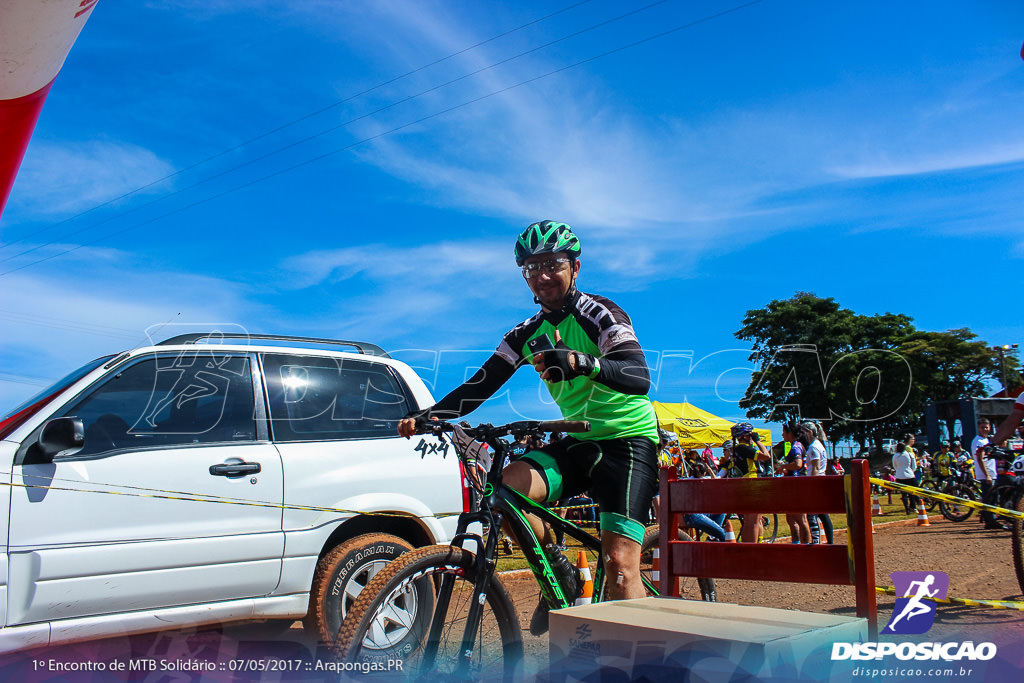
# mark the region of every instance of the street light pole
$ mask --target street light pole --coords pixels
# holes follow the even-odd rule
[[[999,358],[1002,386],[1004,395],[1008,395],[1009,391],[1007,384],[1005,361],[1005,357],[1006,353],[1016,353],[1018,348],[1018,344],[1017,343],[991,347],[998,354]]]

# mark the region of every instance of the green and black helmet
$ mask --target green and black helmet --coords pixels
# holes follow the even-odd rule
[[[551,253],[564,253],[570,258],[574,260],[578,258],[581,252],[580,244],[578,239],[567,224],[549,220],[544,220],[530,225],[517,239],[515,247],[515,257],[517,265],[523,266],[528,257],[540,254]]]

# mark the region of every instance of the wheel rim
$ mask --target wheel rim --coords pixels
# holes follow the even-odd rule
[[[376,613],[366,636],[363,640],[363,647],[372,650],[381,650],[393,647],[395,643],[404,639],[410,632],[414,624],[418,607],[418,600],[415,587],[408,585],[392,594],[386,604]]]
[[[392,643],[405,637],[408,633],[412,620],[410,615],[414,615],[418,604],[415,590],[410,590],[406,593],[396,595],[394,600],[389,603],[389,609],[382,613],[374,620],[373,625],[363,643],[367,649],[384,649],[387,642]],[[345,598],[342,605],[342,619],[346,616],[349,609],[368,584],[387,564],[388,560],[377,560],[367,564],[345,584]]]
[[[347,656],[353,661],[381,661],[385,657],[398,657],[403,660],[402,677],[416,680],[427,679],[449,680],[463,666],[469,666],[468,675],[471,680],[491,680],[503,676],[521,655],[521,648],[517,655],[501,625],[506,622],[515,623],[515,611],[498,613],[493,611],[492,596],[489,591],[482,620],[477,631],[475,649],[471,663],[463,662],[461,647],[469,604],[474,601],[475,592],[472,578],[461,567],[443,563],[407,573],[373,611],[361,637],[358,632],[352,635],[361,646]],[[429,665],[424,662],[426,638],[430,624],[440,616],[435,612],[440,606],[418,591],[436,591],[445,577],[454,581],[447,611],[440,617],[441,627],[436,653]],[[492,587],[497,596],[505,592]],[[413,608],[410,600],[416,600],[417,607]]]

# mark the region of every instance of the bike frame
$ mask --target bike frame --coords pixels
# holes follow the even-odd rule
[[[474,594],[481,597],[470,605],[460,650],[462,657],[458,672],[466,676],[473,657],[478,628],[483,614],[484,597],[496,567],[496,551],[502,520],[506,520],[523,551],[532,572],[540,587],[544,598],[552,609],[559,609],[573,605],[574,596],[569,598],[559,583],[549,561],[526,516],[534,515],[579,542],[586,548],[597,553],[598,560],[594,578],[596,586],[603,588],[603,564],[600,551],[601,541],[584,529],[502,483],[503,464],[509,445],[498,436],[483,439],[493,450],[493,460],[487,476],[479,511],[461,513],[451,545],[465,550],[466,540],[476,543]],[[423,666],[428,670],[433,666],[454,584],[454,578],[445,576],[441,581],[436,600],[437,604],[424,649]],[[480,523],[490,530],[485,539],[479,534],[468,532],[473,523]],[[642,576],[646,587],[657,595],[657,587]],[[595,594],[594,601],[598,602],[604,596]]]

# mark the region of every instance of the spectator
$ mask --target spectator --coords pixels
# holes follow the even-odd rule
[[[798,476],[803,468],[803,446],[798,439],[799,425],[794,421],[782,424],[783,446],[788,445],[788,450],[784,448],[784,455],[776,464],[776,472],[784,476]],[[806,514],[787,514],[786,519],[791,531],[792,543],[807,544],[811,542],[810,529]]]
[[[974,464],[974,474],[981,487],[983,501],[991,488],[996,477],[996,469],[995,460],[987,456],[986,447],[990,443],[989,435],[991,431],[991,421],[987,418],[980,418],[977,424],[977,434],[972,441],[970,451],[972,455]],[[981,510],[981,520],[984,524],[986,529],[999,529],[1003,528],[992,513],[986,510]]]
[[[915,473],[916,463],[913,452],[901,441],[896,446],[896,451],[892,459],[895,481],[901,484],[912,486],[916,485]],[[907,514],[911,514],[917,508],[918,498],[905,491],[900,494]]]
[[[825,472],[827,453],[824,443],[825,434],[820,425],[813,421],[806,421],[800,425],[800,441],[804,448],[804,457],[807,476],[823,476]],[[819,544],[821,540],[821,530],[824,529],[827,543],[831,544],[834,540],[833,533],[833,527],[830,517],[824,514],[808,514],[807,518],[810,529],[811,544]]]
[[[718,463],[719,467],[717,478],[724,478],[732,476],[739,476],[733,473],[733,452],[734,442],[731,440],[727,440],[722,444],[723,454]]]
[[[760,443],[751,423],[747,422],[734,424],[731,429],[731,433],[735,442],[733,457],[734,467],[740,470],[743,477],[758,477],[757,461],[770,461],[771,457],[766,447]],[[762,531],[761,512],[744,514],[741,538],[743,542],[758,542]]]
[[[916,440],[915,434],[910,433],[905,433],[903,436],[903,441],[906,450],[910,455],[916,459],[916,452],[913,447]]]

